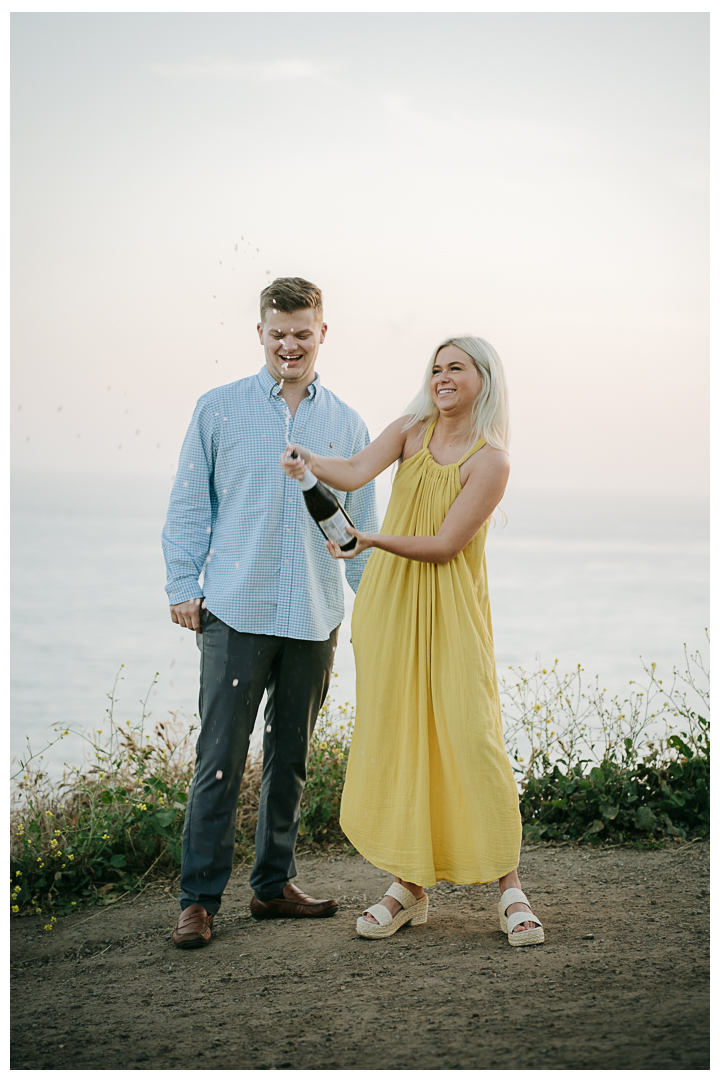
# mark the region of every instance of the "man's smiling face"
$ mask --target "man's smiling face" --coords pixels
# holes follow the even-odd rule
[[[315,309],[306,308],[289,313],[271,309],[267,311],[263,322],[256,325],[260,340],[264,347],[266,366],[277,381],[285,380],[288,384],[304,382],[308,384],[314,379],[314,367],[319,347],[324,340],[327,328]]]

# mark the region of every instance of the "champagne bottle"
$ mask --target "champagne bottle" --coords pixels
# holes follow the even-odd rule
[[[337,543],[343,551],[352,550],[356,545],[358,539],[347,532],[346,525],[355,526],[335,496],[307,467],[305,475],[299,482],[308,511],[326,538]],[[290,456],[296,459],[297,453],[293,450]]]

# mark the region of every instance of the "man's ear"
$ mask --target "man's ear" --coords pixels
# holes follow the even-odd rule
[[[320,334],[320,345],[324,342],[327,331],[327,324],[323,323],[321,327]]]
[[[263,326],[261,322],[257,323],[257,330],[259,338],[261,344],[264,344],[263,331]]]

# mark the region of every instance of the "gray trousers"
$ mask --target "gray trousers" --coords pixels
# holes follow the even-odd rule
[[[201,655],[199,709],[202,728],[196,745],[196,766],[189,794],[183,834],[180,902],[182,909],[199,902],[209,913],[216,914],[232,870],[238,797],[250,739],[263,693],[267,690],[263,744],[263,771],[256,839],[256,853],[250,884],[258,900],[275,899],[296,872],[294,852],[299,824],[299,808],[305,781],[310,738],[329,686],[338,632],[337,627],[324,642],[237,632],[205,609],[202,614],[202,633],[196,636]]]

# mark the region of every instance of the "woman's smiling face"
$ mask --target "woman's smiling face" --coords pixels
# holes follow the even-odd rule
[[[433,400],[441,413],[454,413],[471,407],[482,388],[482,377],[474,363],[465,352],[455,345],[449,345],[442,348],[437,354],[430,382],[430,388]]]

